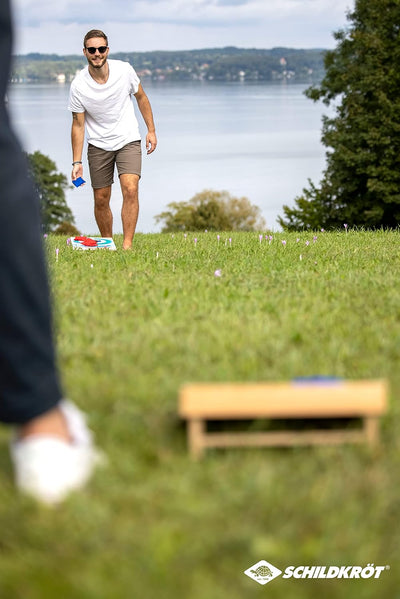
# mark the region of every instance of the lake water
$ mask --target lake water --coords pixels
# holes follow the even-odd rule
[[[305,85],[278,83],[274,84],[162,83],[142,83],[153,107],[159,144],[157,150],[150,156],[144,154],[142,178],[140,185],[140,212],[137,230],[143,232],[154,232],[160,230],[154,219],[171,201],[186,201],[204,189],[225,190],[236,196],[245,196],[260,208],[269,228],[278,229],[276,219],[285,203],[291,205],[307,184],[308,177],[318,184],[325,165],[325,150],[320,141],[323,114],[327,112],[327,108],[319,103],[315,104],[304,96]],[[9,102],[12,119],[23,146],[29,153],[38,150],[47,155],[56,163],[58,170],[70,177],[71,167],[70,129],[71,115],[67,109],[69,84],[14,84],[9,91]],[[67,201],[74,214],[77,226],[84,234],[95,233],[97,229],[94,219],[91,187],[89,183],[83,188],[67,190]],[[114,232],[121,232],[120,210],[122,199],[117,180],[113,187],[112,206],[114,214]],[[143,139],[146,132],[139,114]],[[84,174],[89,174],[84,156]]]

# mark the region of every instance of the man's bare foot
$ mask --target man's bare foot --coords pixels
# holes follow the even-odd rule
[[[126,243],[124,241],[122,248],[124,250],[131,250],[132,248],[132,244]]]

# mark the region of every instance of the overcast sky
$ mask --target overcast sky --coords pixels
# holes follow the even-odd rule
[[[175,50],[230,46],[249,48],[269,48],[280,46],[299,48],[331,48],[336,44],[331,33],[346,26],[346,12],[353,7],[354,0],[97,0],[93,2],[82,0],[12,0],[14,8],[15,34],[14,52],[20,54],[31,52],[67,54],[77,54],[81,52],[83,36],[91,28],[99,28],[108,34],[111,51]]]

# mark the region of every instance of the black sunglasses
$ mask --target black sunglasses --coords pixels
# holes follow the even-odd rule
[[[105,53],[108,47],[109,46],[103,46],[99,47],[86,47],[86,50],[92,55],[96,53],[96,50],[98,50],[100,54],[101,54]]]

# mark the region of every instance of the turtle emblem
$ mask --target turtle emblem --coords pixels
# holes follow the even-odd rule
[[[245,574],[261,585],[264,585],[272,581],[273,579],[282,574],[282,571],[275,567],[275,566],[264,560],[263,559],[246,570],[244,573]]]
[[[260,578],[269,578],[273,576],[273,574],[271,570],[268,566],[264,565],[262,565],[253,570],[251,570],[251,572],[255,577]]]

